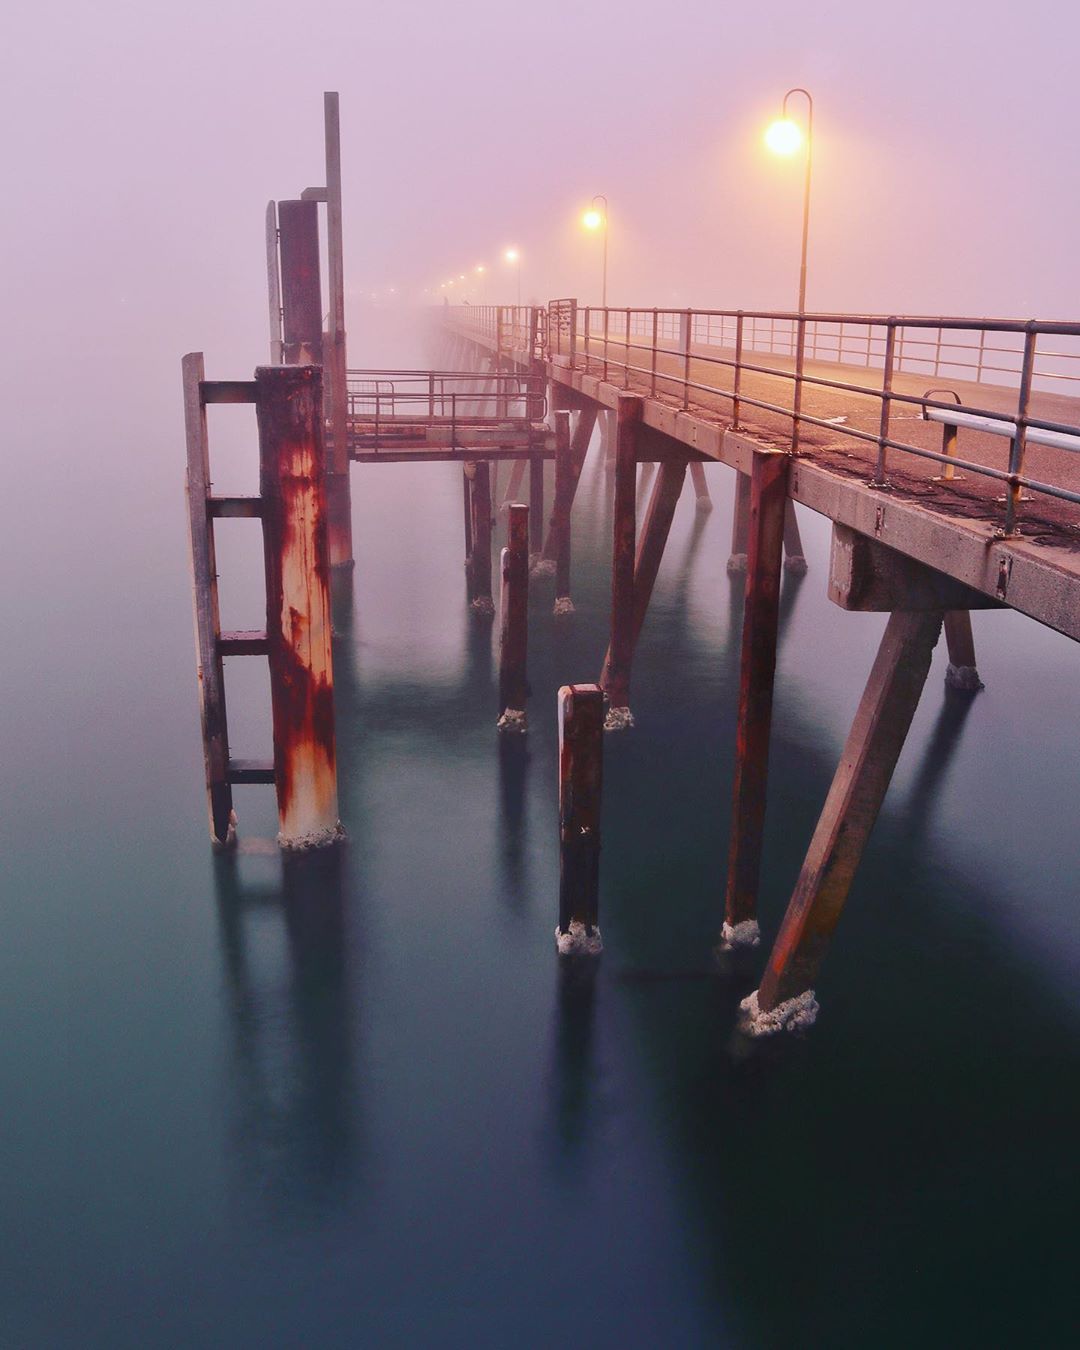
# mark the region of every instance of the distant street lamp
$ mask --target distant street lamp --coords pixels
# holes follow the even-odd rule
[[[596,194],[592,199],[591,207],[583,214],[583,223],[587,229],[594,231],[602,229],[603,235],[602,274],[602,308],[607,309],[607,269],[608,247],[608,200],[603,194]],[[603,203],[602,211],[596,208],[599,201]]]
[[[811,185],[813,136],[813,98],[805,88],[797,87],[790,90],[784,95],[780,118],[770,125],[765,134],[766,145],[774,153],[785,156],[793,155],[803,142],[803,133],[798,125],[787,116],[788,100],[795,94],[803,94],[807,103],[805,176],[798,310],[800,314],[805,313],[808,235]]]
[[[508,247],[504,253],[504,260],[515,267],[516,279],[517,301],[517,306],[521,307],[521,286],[520,253],[516,247]]]

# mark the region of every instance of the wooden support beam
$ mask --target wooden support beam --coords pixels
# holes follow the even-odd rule
[[[526,459],[513,460],[511,472],[502,504],[507,505],[518,500],[522,494],[521,490],[527,466]]]
[[[764,824],[774,680],[778,637],[780,583],[787,486],[790,457],[778,451],[755,450],[749,482],[748,557],[743,624],[736,737],[736,752],[724,918],[719,951],[757,945],[760,939],[757,906]]]
[[[560,688],[558,695],[559,733],[559,814],[560,860],[559,919],[555,937],[560,956],[598,955],[603,948],[598,922],[598,903],[603,753],[604,694],[598,685],[571,685]]]
[[[269,654],[269,644],[265,631],[257,630],[235,630],[222,632],[218,639],[218,650],[222,656],[258,655],[265,656]]]
[[[944,628],[948,650],[948,663],[945,679],[947,687],[957,692],[972,695],[985,687],[978,674],[970,613],[968,609],[948,610],[944,618]]]
[[[943,620],[941,612],[894,612],[890,617],[797,882],[758,990],[742,1003],[747,1029],[754,1036],[810,1024],[818,1011],[813,989],[831,936],[840,917],[860,859],[880,809],[922,692]]]
[[[473,542],[471,491],[472,481],[475,471],[475,465],[470,462],[464,462],[462,467],[464,522],[465,563],[468,591],[468,598],[470,602],[474,597],[472,586],[472,564]]]
[[[211,481],[206,413],[201,391],[204,379],[203,353],[190,353],[183,358],[182,371],[187,453],[186,482],[200,713],[211,841],[216,849],[234,845],[236,820],[227,773],[229,757],[223,662],[219,644],[221,634],[214,533],[209,505]]]
[[[597,413],[595,407],[581,409],[570,440],[566,479],[567,511],[572,512],[573,504],[595,425]],[[556,517],[553,513],[543,551],[544,560],[556,561],[559,540],[556,529]]]
[[[689,465],[691,477],[695,492],[697,509],[706,512],[713,510],[713,505],[707,482],[705,477],[703,465],[697,461],[692,461]]]
[[[784,569],[794,575],[805,575],[808,569],[800,534],[794,502],[789,497],[786,508],[784,530]]]
[[[608,655],[601,684],[608,696],[610,707],[604,724],[607,730],[622,730],[634,725],[629,706],[630,683],[634,636],[634,583],[636,524],[636,441],[642,413],[642,398],[632,395],[619,395],[617,408],[614,502],[611,635]]]
[[[472,539],[471,562],[471,607],[476,613],[486,617],[494,615],[491,569],[492,519],[490,476],[488,461],[481,460],[475,463],[471,487],[471,525]]]
[[[570,592],[572,532],[571,527],[571,508],[577,480],[573,467],[569,411],[559,410],[554,413],[556,444],[554,502],[551,525],[555,541],[555,599],[553,611],[555,615],[565,615],[575,612]]]
[[[728,574],[737,574],[745,571],[747,567],[747,559],[750,500],[750,476],[736,470],[736,489],[734,502],[731,545],[727,568]]]
[[[522,732],[526,731],[528,600],[529,578],[528,555],[528,531],[529,507],[522,504],[512,502],[509,506],[507,546],[501,552],[500,637],[500,712],[498,728],[504,731]]]
[[[275,774],[279,819],[279,844],[286,849],[306,849],[335,843],[344,835],[338,816],[328,544],[326,526],[321,370],[315,366],[260,367],[256,372],[260,455],[260,486],[265,504],[263,529]]]

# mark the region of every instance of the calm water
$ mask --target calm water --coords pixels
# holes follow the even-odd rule
[[[1075,1218],[1080,1202],[1080,918],[1076,816],[1076,648],[1009,613],[975,616],[984,691],[969,708],[944,699],[942,651],[818,990],[823,1014],[809,1039],[751,1049],[731,1034],[737,1001],[755,986],[762,955],[728,981],[710,974],[727,838],[739,608],[725,572],[732,488],[727,470],[708,471],[717,511],[703,519],[681,502],[636,669],[636,732],[608,742],[601,910],[606,951],[595,982],[569,979],[556,962],[555,688],[599,671],[608,601],[606,484],[591,459],[576,512],[575,620],[556,625],[543,583],[531,616],[532,729],[526,746],[497,743],[492,634],[465,611],[458,470],[448,466],[354,468],[356,595],[337,654],[344,856],[283,866],[274,854],[215,864],[207,844],[196,711],[176,406],[134,409],[71,456],[59,426],[41,461],[66,510],[48,521],[17,484],[5,605],[4,810],[2,1314],[3,1346],[877,1346],[1071,1343],[1075,1329]],[[811,575],[785,592],[762,926],[774,935],[884,622],[842,613],[824,599],[827,527],[803,516]],[[259,563],[250,522],[222,523],[225,624],[259,627]],[[268,752],[266,674],[255,661],[229,666],[234,753]],[[272,793],[238,790],[244,835],[273,832]],[[247,428],[221,409],[220,444],[241,446]],[[107,482],[93,467],[108,443],[126,467]]]

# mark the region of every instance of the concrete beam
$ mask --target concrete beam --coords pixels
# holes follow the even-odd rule
[[[973,608],[1003,608],[1003,603],[844,525],[834,524],[833,528],[828,587],[829,598],[842,609],[861,612],[928,611],[966,610]]]

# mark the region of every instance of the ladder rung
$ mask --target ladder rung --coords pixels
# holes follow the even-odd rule
[[[227,771],[227,781],[231,784],[274,784],[274,770],[272,761],[240,759],[230,759]]]
[[[263,498],[259,496],[209,496],[207,500],[210,516],[218,518],[261,518],[263,514]]]
[[[200,386],[201,397],[204,404],[226,403],[230,404],[243,403],[255,403],[257,384],[253,381],[201,381]]]
[[[261,630],[235,630],[221,632],[218,638],[219,654],[232,656],[245,655],[262,656],[268,654],[268,642],[266,632]]]

